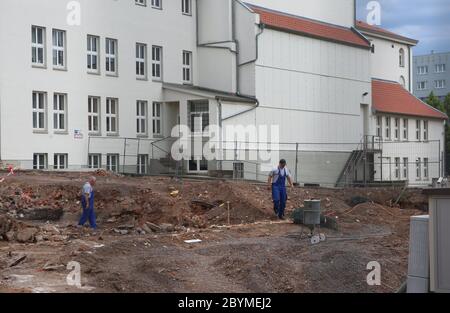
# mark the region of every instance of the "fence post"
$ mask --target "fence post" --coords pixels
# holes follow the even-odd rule
[[[126,156],[126,152],[127,138],[125,138],[124,141],[124,148],[123,163],[123,175],[125,172],[125,168]]]
[[[298,157],[299,143],[296,143],[296,152],[295,169],[295,183],[297,184],[299,183],[298,176]]]

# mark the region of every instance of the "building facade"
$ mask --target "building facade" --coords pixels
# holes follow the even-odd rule
[[[267,170],[277,163],[276,159],[261,160],[259,142],[271,143],[261,135],[251,134],[255,128],[277,126],[276,141],[280,156],[287,159],[298,182],[333,185],[348,181],[392,181],[392,163],[407,156],[393,155],[387,164],[385,151],[378,164],[376,151],[366,151],[368,142],[373,143],[383,125],[377,122],[380,116],[411,120],[408,129],[414,137],[413,119],[421,119],[428,137],[441,141],[445,116],[436,112],[423,112],[423,102],[416,103],[407,89],[411,89],[411,47],[416,41],[398,36],[373,34],[355,23],[355,4],[353,0],[321,0],[317,2],[302,0],[293,8],[288,1],[251,0],[247,4],[237,0],[130,0],[126,1],[86,0],[71,2],[56,0],[5,0],[0,2],[0,41],[6,44],[0,48],[0,157],[3,164],[12,164],[28,169],[71,170],[105,168],[112,171],[143,174],[154,173],[229,174],[248,179],[265,180]],[[385,104],[392,109],[392,104],[379,100],[377,87],[386,81],[402,85],[402,107],[384,111],[379,109]],[[207,161],[201,146],[207,142],[215,142],[215,159]],[[217,135],[207,130],[213,125],[234,128],[232,136],[221,131]],[[422,155],[420,165],[440,158],[440,148],[433,151],[433,156]],[[185,142],[200,142],[200,149],[184,152]],[[417,106],[419,114],[403,110],[412,103]],[[174,152],[183,150],[184,160],[175,160]],[[439,170],[429,170],[429,178],[441,176]],[[418,146],[412,144],[407,153],[413,153]],[[250,152],[256,152],[256,160],[247,157]],[[184,134],[180,124],[188,127],[188,133]],[[392,134],[401,126],[392,124]]]
[[[442,102],[449,93],[450,95],[450,52],[445,53],[432,53],[427,55],[415,56],[414,59],[413,69],[414,77],[414,93],[419,99],[426,100],[432,91]]]

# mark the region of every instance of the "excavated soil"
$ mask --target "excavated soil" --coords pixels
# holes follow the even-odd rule
[[[80,190],[90,173],[55,173],[21,172],[0,183],[0,292],[312,292],[395,292],[406,278],[408,249],[409,219],[427,209],[426,200],[419,189],[377,188],[327,189],[317,188],[297,188],[289,190],[288,215],[307,199],[322,199],[323,214],[338,222],[337,230],[321,228],[328,240],[317,245],[311,245],[306,228],[294,224],[289,220],[279,222],[274,218],[270,194],[265,185],[211,180],[187,180],[179,181],[163,177],[150,177],[134,178],[99,172],[96,188],[96,208],[100,229],[97,233],[75,227],[80,213]],[[367,263],[378,260],[382,267],[382,286],[370,286],[366,283]],[[81,265],[82,288],[67,286],[67,263],[77,261]],[[200,243],[184,243],[189,239],[201,239]]]

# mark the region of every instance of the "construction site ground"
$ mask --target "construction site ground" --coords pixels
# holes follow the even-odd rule
[[[324,215],[337,222],[337,229],[320,228],[316,231],[326,234],[327,240],[313,246],[308,235],[310,229],[293,223],[290,219],[279,221],[274,215],[270,192],[264,184],[213,180],[176,180],[166,177],[126,177],[101,171],[96,173],[97,177],[95,204],[98,217],[99,230],[94,232],[87,228],[76,227],[81,211],[80,202],[81,188],[91,173],[61,173],[19,172],[0,182],[0,292],[269,292],[285,293],[340,292],[395,292],[406,280],[410,216],[422,214],[427,209],[426,200],[419,189],[409,189],[403,192],[399,187],[334,189],[318,188],[289,188],[287,217],[307,199],[321,199]],[[366,279],[368,274],[367,263],[377,261],[381,266],[381,286],[368,286]],[[72,261],[79,262],[82,286],[69,286],[66,279],[71,270],[66,267]],[[200,239],[198,243],[185,243],[192,239]]]

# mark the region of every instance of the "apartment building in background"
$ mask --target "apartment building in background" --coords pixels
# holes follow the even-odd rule
[[[72,170],[106,168],[107,170],[141,174],[174,173],[209,175],[232,175],[255,180],[265,179],[267,169],[276,164],[246,159],[247,152],[256,149],[249,138],[218,138],[221,156],[231,151],[232,159],[208,161],[197,150],[181,162],[174,162],[171,154],[179,139],[173,128],[179,125],[189,125],[189,138],[207,142],[212,135],[203,131],[210,125],[253,127],[279,125],[280,157],[286,158],[298,182],[337,185],[345,183],[406,181],[413,185],[430,183],[432,178],[442,176],[443,129],[447,117],[411,95],[412,81],[411,48],[416,41],[355,22],[355,0],[296,1],[295,6],[284,1],[249,0],[247,4],[237,0],[131,0],[124,1],[80,0],[81,20],[78,26],[67,24],[67,1],[53,0],[5,0],[0,3],[0,53],[0,157],[3,164],[14,164],[22,168],[45,170]],[[406,167],[408,175],[401,175]]]
[[[416,56],[414,58],[413,70],[414,76],[414,93],[419,99],[426,100],[432,91],[442,102],[449,93],[450,95],[450,52],[442,53],[436,53],[432,52],[432,54]]]

